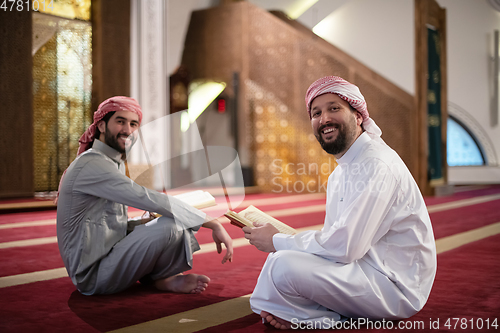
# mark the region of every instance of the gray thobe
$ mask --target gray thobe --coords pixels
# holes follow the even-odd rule
[[[92,148],[78,156],[68,168],[61,183],[57,208],[57,231],[59,250],[68,273],[78,290],[84,294],[104,294],[118,292],[134,284],[137,280],[152,281],[174,275],[190,269],[192,265],[192,253],[200,248],[193,234],[205,222],[206,214],[175,198],[140,186],[124,175],[124,168],[120,153],[107,145],[96,139]],[[140,225],[127,235],[127,206],[159,213],[162,217],[147,225]]]

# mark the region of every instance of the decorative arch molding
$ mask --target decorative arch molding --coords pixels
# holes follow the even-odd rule
[[[488,166],[498,166],[498,159],[495,152],[493,145],[490,139],[485,133],[485,131],[482,127],[467,111],[456,104],[448,101],[448,114],[460,121],[463,125],[467,126],[467,130],[471,133],[478,142],[482,151],[486,158],[486,162]]]

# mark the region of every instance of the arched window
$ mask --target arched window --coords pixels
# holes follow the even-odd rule
[[[482,165],[486,165],[484,155],[477,141],[471,133],[467,129],[465,126],[454,118],[450,116],[447,121],[447,161],[449,166],[459,166]]]

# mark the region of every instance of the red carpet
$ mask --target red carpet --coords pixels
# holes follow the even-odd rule
[[[159,293],[153,289],[139,284],[117,295],[87,297],[78,293],[68,277],[4,288],[0,288],[0,332],[81,332],[106,331],[128,326],[167,316],[251,293],[263,263],[267,254],[258,251],[250,246],[235,248],[235,259],[233,263],[220,265],[221,256],[211,253],[195,255],[193,272],[206,274],[211,277],[211,283],[206,292],[200,295],[180,295]],[[429,301],[426,307],[410,320],[422,320],[428,326],[429,318],[440,319],[443,330],[445,319],[454,317],[492,319],[500,313],[500,273],[497,254],[500,250],[500,236],[496,235],[438,255],[438,275]],[[484,203],[431,214],[436,238],[444,237],[500,221],[499,200]],[[63,267],[56,243],[0,249],[0,276],[6,276]],[[55,225],[6,229],[0,229],[0,242],[55,236]],[[249,332],[274,331],[262,325],[257,315],[251,315],[205,330],[207,332]],[[51,219],[55,218],[55,211],[43,211],[0,215],[0,224]],[[278,217],[283,221],[295,227],[322,224],[325,212],[319,212]],[[489,187],[472,191],[462,192],[448,198],[425,198],[429,205],[480,196],[500,193],[500,187]],[[263,206],[263,210],[270,211],[324,204],[324,199],[300,202],[289,202]],[[205,228],[196,235],[200,243],[208,243],[212,241],[210,233]],[[238,228],[227,225],[227,229],[233,238],[242,238],[242,232]],[[246,199],[277,198],[278,195],[247,195]]]
[[[57,243],[52,244],[38,245],[32,246],[8,248],[0,250],[1,255],[0,260],[0,276],[5,276],[21,274],[36,271],[59,268],[64,266],[60,256]],[[3,292],[0,288],[0,294]]]
[[[196,268],[192,272],[205,274],[211,277],[211,284],[205,293],[198,295],[186,295],[159,293],[153,288],[138,284],[134,287],[115,295],[85,297],[76,291],[69,278],[63,278],[0,289],[2,304],[1,313],[8,321],[0,323],[0,332],[35,332],[37,327],[43,327],[50,331],[64,331],[64,327],[71,327],[71,331],[89,331],[92,327],[99,331],[106,331],[144,322],[221,301],[251,293],[266,256],[267,255],[249,247],[235,249],[235,255],[238,259],[233,263],[222,265],[219,257],[212,254],[203,254],[195,257],[194,264]],[[235,279],[242,281],[237,284],[231,283]]]

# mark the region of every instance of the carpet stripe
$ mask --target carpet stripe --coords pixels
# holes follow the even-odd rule
[[[250,308],[248,299],[252,294],[230,300],[232,307],[230,312],[221,311],[219,303],[188,311],[124,328],[112,331],[114,333],[156,332],[163,332],[167,326],[174,329],[171,331],[187,333],[194,332],[244,317],[252,313]],[[436,241],[437,253],[442,253],[493,235],[500,234],[500,222],[487,226],[440,239]],[[181,319],[197,320],[185,322]]]
[[[457,234],[441,238],[436,241],[437,254],[448,251],[469,243],[480,240],[487,237],[495,235],[500,234],[500,222],[492,224],[479,228]]]
[[[0,243],[0,249],[10,248],[15,247],[38,245],[45,244],[53,243],[57,242],[57,236],[50,236],[52,237],[47,237],[37,238],[25,240],[13,241]]]
[[[111,332],[137,333],[148,332],[163,332],[167,331],[179,333],[200,331],[205,328],[219,325],[229,321],[235,320],[252,313],[248,300],[251,294],[221,302],[172,315],[147,322],[112,331]]]
[[[489,195],[478,197],[466,199],[445,203],[428,206],[428,212],[431,213],[438,212],[446,210],[454,209],[486,202],[500,199],[500,194],[496,194],[492,195]]]
[[[28,202],[8,203],[1,203],[0,206],[0,210],[13,209],[31,208],[48,207],[56,207],[53,202],[52,200],[48,201],[44,201]]]
[[[47,270],[28,273],[9,276],[3,277],[0,278],[0,288],[2,288],[19,285],[31,283],[41,281],[50,280],[69,276],[68,275],[66,269],[63,267],[59,268]]]
[[[464,192],[475,191],[489,188],[489,186],[487,185],[471,185],[467,186],[456,186],[454,189],[454,193],[460,193]]]
[[[39,226],[50,225],[55,225],[57,220],[53,219],[49,219],[51,220],[34,221],[26,222],[8,223],[4,224],[0,224],[0,229],[8,229],[12,228],[29,227]]]

